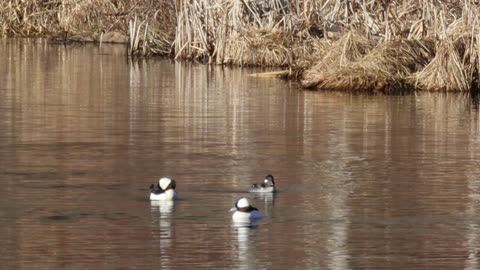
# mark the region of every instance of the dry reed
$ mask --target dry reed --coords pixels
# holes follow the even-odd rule
[[[324,80],[332,76],[340,69],[347,66],[356,61],[362,58],[374,47],[375,43],[364,36],[354,32],[349,32],[337,41],[332,44],[321,59],[311,68],[303,73],[301,82],[304,87],[309,87],[316,86],[324,82]]]
[[[0,36],[48,36],[55,40],[63,42],[76,41],[98,41],[102,38],[104,42],[124,42],[132,34],[136,38],[135,42],[140,48],[133,51],[140,54],[159,53],[170,53],[173,40],[176,22],[175,13],[175,1],[163,0],[159,1],[139,0],[91,0],[87,1],[67,0],[53,0],[49,1],[39,0],[7,0],[0,7]],[[129,28],[129,22],[134,21],[137,16],[139,21],[144,22],[142,33],[132,33]],[[109,33],[117,34],[105,36],[114,38],[108,39],[103,36]],[[135,31],[141,30],[138,27]],[[149,25],[148,29],[144,26]]]
[[[456,5],[450,8],[449,12],[456,15],[453,19],[449,21],[443,11],[437,14],[438,21],[437,25],[440,25],[436,31],[438,40],[436,54],[435,58],[426,66],[424,70],[413,75],[416,82],[417,89],[429,91],[448,91],[467,92],[479,89],[480,83],[479,79],[480,65],[480,36],[478,33],[480,30],[479,6],[472,1],[463,1],[463,6]]]
[[[293,10],[293,6],[288,1],[280,0],[265,0],[261,1],[245,0],[240,1],[226,0],[207,1],[203,0],[180,0],[175,46],[175,58],[192,59],[203,62],[244,66],[277,66],[288,67],[294,73],[300,73],[305,69],[312,65],[314,59],[324,50],[326,41],[318,38],[309,32],[312,23],[307,20],[313,15],[297,16]],[[307,2],[314,2],[306,0],[303,4],[307,7]]]
[[[409,79],[409,75],[418,71],[427,65],[434,55],[433,42],[422,42],[414,40],[402,40],[400,41],[392,41],[380,44],[375,48],[366,56],[348,66],[340,68],[330,76],[329,76],[319,84],[320,88],[338,90],[369,91],[382,92],[387,92],[387,93],[412,89],[412,85]]]
[[[280,66],[289,71],[290,76],[300,76],[305,87],[318,88],[391,91],[396,88],[408,88],[435,91],[467,91],[480,88],[480,11],[478,1],[470,0],[410,0],[388,1],[358,0],[353,1],[325,0],[164,0],[157,1],[143,0],[50,0],[6,0],[0,8],[0,36],[30,36],[57,35],[63,41],[74,40],[98,40],[110,32],[118,32],[130,39],[130,54],[167,54],[179,59],[190,59],[204,63],[241,65]]]
[[[304,73],[302,82],[305,87],[315,87],[319,89],[325,89],[390,92],[400,90],[457,91],[469,91],[480,88],[480,53],[479,17],[480,11],[478,5],[473,1],[439,1],[423,0],[418,2],[412,1],[401,1],[400,5],[385,4],[381,7],[371,2],[363,1],[364,19],[363,24],[357,24],[357,29],[362,29],[369,38],[379,42],[378,46],[362,59],[344,67],[340,65],[340,51],[339,46],[331,46],[329,55],[334,56],[334,60],[329,59],[325,56],[319,59],[318,63]],[[355,13],[355,8],[349,8],[346,12]],[[359,16],[354,16],[351,25],[356,24],[355,19]],[[438,40],[436,49],[434,45],[434,39]],[[369,12],[373,9],[378,12]]]
[[[418,87],[425,90],[432,91],[468,91],[469,89],[467,78],[466,70],[464,70],[461,58],[453,43],[446,41],[448,42],[439,42],[437,45],[436,53],[435,57],[422,71],[415,74]]]

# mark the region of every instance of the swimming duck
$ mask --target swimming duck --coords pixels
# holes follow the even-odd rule
[[[158,181],[157,188],[155,188],[154,184],[151,184],[150,189],[150,200],[173,200],[178,198],[177,192],[175,191],[176,185],[175,180],[170,178],[164,177]]]
[[[253,184],[251,188],[250,187],[249,192],[260,193],[268,193],[275,192],[275,184],[274,177],[270,174],[266,176],[262,184]]]
[[[249,222],[253,220],[259,219],[263,217],[262,213],[256,208],[252,206],[247,198],[240,198],[235,204],[235,211],[232,216],[232,219],[237,222]]]

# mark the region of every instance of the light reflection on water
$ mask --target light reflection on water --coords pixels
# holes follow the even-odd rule
[[[172,230],[172,219],[175,203],[176,202],[170,201],[151,201],[152,227],[152,235],[153,239],[157,240],[159,245],[160,252],[159,259],[160,263],[159,267],[163,269],[163,268],[167,268],[172,267],[168,253],[171,248],[171,243],[173,235]],[[154,230],[158,227],[158,231]]]
[[[168,60],[142,60],[128,63],[122,47],[79,46],[75,47],[52,46],[41,41],[21,40],[2,40],[0,47],[0,56],[6,63],[0,67],[0,179],[0,260],[6,269],[81,269],[99,268],[185,269],[198,268],[273,269],[478,269],[478,247],[480,190],[479,173],[480,128],[478,104],[468,96],[449,94],[422,94],[402,96],[373,96],[301,91],[295,83],[278,80],[248,77],[251,70],[174,63]],[[175,178],[181,199],[171,206],[148,201],[148,186],[163,175]],[[256,226],[239,227],[232,223],[230,209],[237,199],[246,196],[266,215]],[[279,191],[276,195],[246,194],[248,187],[270,173],[275,176]]]

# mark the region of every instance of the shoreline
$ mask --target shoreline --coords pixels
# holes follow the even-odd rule
[[[9,1],[10,5],[0,11],[0,15],[5,18],[0,32],[1,36],[46,37],[49,41],[62,43],[77,42],[123,43],[128,45],[128,55],[146,57],[159,55],[206,64],[243,66],[277,67],[288,72],[281,75],[286,78],[299,80],[305,89],[390,93],[407,91],[456,92],[477,92],[480,87],[480,35],[480,6],[475,1],[467,0],[451,3],[447,1],[427,1],[403,0],[391,4],[330,1],[245,0],[241,1],[221,0],[213,4],[206,0],[184,0],[152,2],[144,0],[131,1],[123,0],[91,1],[83,3],[56,0],[45,3],[39,0],[26,1]]]

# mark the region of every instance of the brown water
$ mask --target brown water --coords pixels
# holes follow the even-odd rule
[[[427,94],[400,96],[374,96],[302,91],[297,84],[274,79],[247,77],[253,70],[190,65],[159,59],[131,63],[127,61],[123,47],[69,46],[49,45],[42,41],[2,40],[0,44],[0,154],[0,263],[3,269],[400,269],[479,269],[480,260],[480,120],[477,102],[469,97],[457,95]],[[266,215],[258,226],[237,228],[232,224],[229,210],[241,196],[247,196]],[[148,186],[163,175],[176,179],[180,200],[171,207],[148,202]],[[254,196],[245,192],[251,183],[261,181],[268,172],[275,175],[279,190],[277,196]]]

